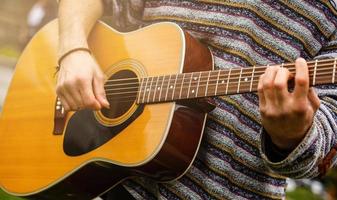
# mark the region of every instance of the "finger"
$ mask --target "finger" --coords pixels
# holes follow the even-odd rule
[[[278,66],[272,66],[267,68],[263,79],[263,89],[265,97],[266,103],[267,104],[275,104],[275,99],[274,82],[276,75],[277,72],[279,68]]]
[[[311,88],[309,89],[308,98],[312,106],[314,111],[317,111],[318,107],[319,109],[320,104],[320,100],[318,96],[313,88]]]
[[[259,104],[260,108],[264,107],[266,103],[266,102],[263,89],[263,82],[264,74],[262,74],[259,79],[258,86],[258,90]]]
[[[67,85],[65,81],[66,79],[66,74],[62,72],[60,72],[58,77],[57,88],[56,92],[60,99],[63,106],[66,111],[75,110],[76,110],[77,107],[75,102],[70,98],[67,90],[66,89],[66,85]]]
[[[109,103],[106,97],[106,94],[104,88],[104,78],[100,76],[95,76],[94,79],[93,84],[93,88],[94,94],[96,98],[103,107],[108,108],[109,108]]]
[[[57,79],[56,92],[57,96],[60,96],[58,97],[62,96],[62,92],[61,87],[62,89],[62,83],[65,81],[63,81],[64,79],[62,75],[61,77],[61,72],[62,74],[61,70],[60,73],[58,75]]]
[[[67,91],[65,89],[63,84],[61,83],[57,88],[56,92],[60,99],[63,106],[66,111],[72,110],[76,110],[76,103],[73,102],[67,93]]]
[[[83,108],[83,103],[82,98],[79,91],[78,86],[79,85],[71,84],[73,85],[69,85],[65,86],[65,89],[66,91],[75,103],[76,104],[75,107],[76,105],[76,110],[80,110],[78,109]]]
[[[274,84],[275,89],[274,91],[276,96],[276,100],[279,102],[283,102],[289,97],[288,86],[288,80],[291,78],[289,70],[285,68],[280,68],[277,72],[275,77]]]
[[[61,104],[66,112],[70,110],[70,107],[63,96],[64,95],[58,95],[59,98],[61,102]]]
[[[66,111],[72,110],[73,111],[79,110],[77,109],[79,108],[76,103],[70,95],[70,94],[66,92],[64,88],[63,89],[62,96],[65,100],[67,104],[69,107],[70,108]]]
[[[295,83],[294,94],[295,98],[307,98],[309,90],[309,76],[308,67],[306,61],[302,58],[298,58],[295,63],[296,69],[295,79]]]
[[[94,84],[90,81],[86,81],[81,84],[81,87],[80,92],[82,99],[82,101],[84,105],[86,108],[90,108],[96,110],[102,109],[101,108],[100,103],[97,101],[95,97],[93,92],[93,88],[92,84]]]

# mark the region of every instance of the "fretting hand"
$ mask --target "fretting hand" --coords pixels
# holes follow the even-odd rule
[[[268,67],[265,72],[260,78],[258,86],[259,106],[262,119],[262,124],[276,146],[282,149],[290,150],[296,147],[304,137],[311,126],[313,122],[314,115],[320,105],[320,101],[317,95],[313,89],[309,87],[309,80],[308,67],[306,61],[300,57],[295,63],[296,71],[295,77],[290,73],[288,69],[275,66]],[[290,92],[288,90],[288,80],[292,79],[294,77],[295,86],[294,91]]]

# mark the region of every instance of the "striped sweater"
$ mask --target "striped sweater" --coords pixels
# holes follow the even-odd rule
[[[178,180],[168,183],[156,183],[145,178],[138,178],[126,181],[124,185],[136,199],[281,199],[285,198],[286,177],[297,178],[307,178],[319,176],[318,164],[336,144],[337,122],[337,86],[319,86],[316,90],[321,100],[321,105],[314,118],[313,125],[301,143],[285,159],[273,163],[268,156],[262,125],[258,107],[258,99],[256,94],[246,94],[218,97],[214,98],[217,108],[209,114],[202,143],[195,161],[187,173]],[[162,21],[171,21],[176,23],[209,46],[215,58],[215,65],[217,69],[251,66],[294,61],[298,56],[310,60],[321,57],[335,57],[337,50],[337,13],[333,0],[183,0],[104,0],[107,14],[112,14],[112,24],[117,28],[128,30],[136,28],[140,25],[144,25]],[[331,165],[336,165],[337,157],[333,157]]]

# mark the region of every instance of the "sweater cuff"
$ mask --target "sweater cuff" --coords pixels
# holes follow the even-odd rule
[[[312,125],[300,143],[294,149],[289,151],[285,151],[280,149],[274,144],[272,142],[270,137],[262,127],[260,134],[261,140],[259,144],[259,148],[261,156],[264,161],[271,169],[275,171],[282,170],[282,168],[287,168],[293,166],[290,168],[296,168],[296,160],[301,159],[301,158],[307,150],[309,150],[313,143],[316,141],[318,134],[316,130],[315,119]]]
[[[264,149],[264,152],[267,158],[272,162],[279,162],[285,159],[293,150],[294,149],[288,150],[281,149],[278,147],[273,143],[271,138],[264,128],[263,127],[261,134],[262,149]]]

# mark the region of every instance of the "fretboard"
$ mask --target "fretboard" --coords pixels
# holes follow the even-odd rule
[[[142,78],[140,82],[140,86],[138,91],[137,100],[137,104],[163,102],[214,96],[218,96],[251,92],[256,92],[259,78],[265,71],[268,66],[257,66],[241,68],[233,68],[220,70],[206,71],[168,75]],[[310,86],[325,84],[332,84],[336,83],[336,72],[337,58],[334,59],[318,60],[308,62]],[[278,66],[287,68],[292,74],[295,74],[295,63],[285,63]]]

